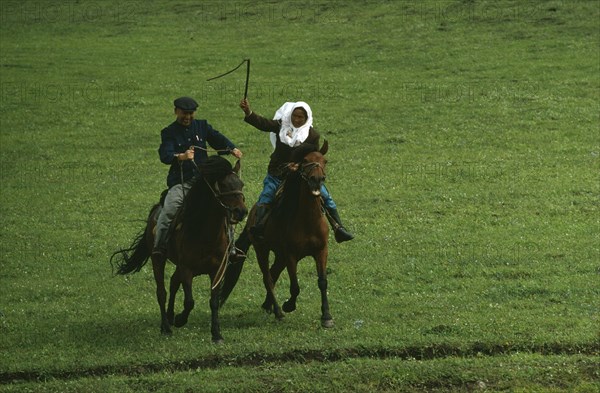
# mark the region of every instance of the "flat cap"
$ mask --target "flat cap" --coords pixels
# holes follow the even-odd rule
[[[188,97],[181,97],[174,100],[174,105],[175,107],[185,111],[194,111],[197,109],[198,105],[196,101],[192,98]]]

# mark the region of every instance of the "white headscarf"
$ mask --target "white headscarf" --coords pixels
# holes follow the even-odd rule
[[[311,108],[307,103],[301,101],[297,102],[287,102],[280,107],[276,112],[273,119],[276,120],[280,120],[281,126],[279,133],[279,139],[285,144],[291,147],[297,146],[304,142],[308,136],[313,121]],[[307,120],[301,127],[297,128],[293,126],[291,119],[292,112],[296,109],[301,107],[307,112]],[[277,138],[275,133],[271,133],[270,137],[273,147],[275,147]]]

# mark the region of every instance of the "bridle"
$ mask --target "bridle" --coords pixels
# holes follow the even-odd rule
[[[320,168],[323,172],[323,177],[325,180],[324,167],[318,162],[307,162],[309,163],[305,163],[301,164],[301,169],[300,173],[301,177],[304,181],[309,181],[310,175],[315,169]]]
[[[241,195],[243,199],[245,194],[240,190],[234,190],[223,192],[222,193],[218,184],[218,180],[214,182],[214,187],[209,183],[205,176],[202,176],[206,184],[219,204],[224,208],[227,213],[227,218],[230,219],[232,212],[232,208],[224,204],[221,198],[226,196],[235,195]],[[202,175],[202,172],[194,160],[191,160],[198,173]],[[229,172],[239,178],[238,174],[233,171]],[[181,176],[183,185],[183,173],[180,165]],[[203,149],[197,146],[193,146],[191,147],[196,148]]]
[[[202,176],[205,182],[209,189],[212,193],[215,198],[219,203],[226,211],[229,217],[232,213],[232,208],[224,204],[221,198],[228,196],[235,195],[241,195],[243,199],[245,194],[240,190],[234,190],[223,192],[221,191],[217,180],[214,185],[215,186],[211,186],[204,176]],[[231,174],[238,176],[235,172],[232,171]]]

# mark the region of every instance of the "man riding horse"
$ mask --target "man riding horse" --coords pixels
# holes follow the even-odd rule
[[[174,112],[177,119],[161,131],[161,144],[158,150],[161,162],[170,166],[167,180],[168,192],[164,201],[164,205],[158,218],[153,253],[155,257],[166,258],[166,248],[167,236],[171,222],[182,203],[185,193],[190,189],[192,179],[197,173],[197,166],[208,159],[207,144],[222,154],[230,153],[238,159],[242,157],[242,153],[231,141],[218,131],[213,128],[207,121],[194,119],[195,113],[198,106],[197,102],[189,97],[181,97],[174,100]]]

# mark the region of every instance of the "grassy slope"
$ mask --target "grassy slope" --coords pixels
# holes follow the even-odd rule
[[[599,10],[596,2],[414,2],[292,3],[248,6],[156,1],[149,3],[65,3],[52,11],[35,2],[4,3],[0,42],[2,97],[0,111],[2,254],[0,318],[1,347],[11,354],[0,361],[0,370],[49,372],[201,358],[212,355],[238,357],[248,353],[275,354],[288,351],[422,347],[438,344],[466,350],[481,345],[523,351],[549,346],[560,352],[598,352],[598,168]],[[318,292],[311,262],[302,262],[300,309],[280,325],[257,311],[263,295],[257,267],[251,262],[223,313],[224,349],[208,346],[206,278],[196,279],[197,306],[188,325],[168,341],[157,340],[157,315],[151,269],[128,279],[110,277],[107,254],[130,240],[163,186],[165,169],[156,158],[159,128],[172,120],[170,101],[179,94],[190,94],[202,101],[200,114],[242,146],[245,153],[243,178],[250,203],[258,194],[269,150],[265,137],[242,123],[237,105],[243,88],[243,71],[214,83],[204,81],[247,58],[253,59],[249,98],[257,111],[269,116],[284,100],[307,100],[313,108],[317,126],[330,141],[328,181],[345,219],[358,237],[352,244],[330,246],[330,295],[337,328],[331,332],[318,329]],[[554,381],[524,354],[504,361],[537,369],[535,383],[549,387]],[[357,359],[364,378],[385,379],[382,370]],[[452,362],[424,363],[441,373],[452,368]],[[502,374],[492,378],[499,389],[514,377]],[[582,386],[599,375],[582,371]],[[580,361],[560,359],[580,371]],[[465,370],[487,368],[465,361]],[[278,293],[285,298],[287,280],[283,279]]]

